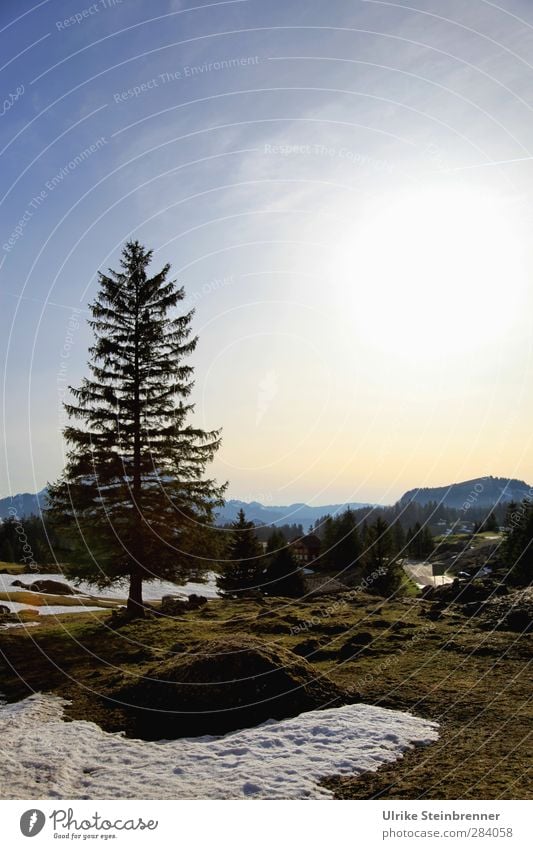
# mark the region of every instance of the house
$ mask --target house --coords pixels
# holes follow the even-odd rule
[[[303,565],[314,562],[319,557],[321,545],[320,540],[315,534],[308,534],[308,535],[291,540],[289,544],[294,558],[298,565]]]

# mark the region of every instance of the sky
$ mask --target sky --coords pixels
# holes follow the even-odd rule
[[[117,266],[122,244],[133,237],[154,250],[153,271],[168,262],[195,310],[195,422],[210,429],[222,427],[223,444],[210,470],[219,481],[229,481],[228,497],[273,504],[369,501],[392,504],[405,490],[493,474],[533,481],[532,416],[533,8],[528,0],[413,0],[403,3],[368,0],[230,0],[223,2],[111,0],[84,2],[4,0],[0,5],[0,226],[0,248],[3,435],[0,496],[39,489],[60,475],[65,453],[63,400],[86,372],[90,337],[88,304],[97,293],[97,272]]]

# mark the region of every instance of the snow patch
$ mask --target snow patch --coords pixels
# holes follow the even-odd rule
[[[330,798],[329,792],[317,783],[321,777],[337,774],[358,774],[399,758],[406,749],[435,741],[438,737],[437,724],[408,714],[362,704],[309,712],[288,720],[274,721],[219,737],[188,738],[172,741],[146,742],[104,732],[95,724],[84,721],[63,722],[64,700],[55,696],[36,694],[20,702],[0,707],[0,738],[2,742],[2,797],[8,799],[66,798],[71,799],[306,799]]]
[[[37,580],[53,580],[67,583],[82,594],[90,596],[113,600],[122,600],[128,597],[128,581],[119,582],[110,587],[99,589],[96,585],[85,582],[75,583],[60,573],[38,573],[34,572],[15,575],[11,574],[0,573],[0,592],[11,592],[21,589],[12,585],[14,580],[18,580],[23,583],[30,584]],[[216,574],[207,572],[206,583],[189,582],[180,585],[167,581],[156,580],[143,583],[143,597],[145,601],[160,600],[163,595],[171,595],[179,592],[186,595],[197,594],[210,598],[218,598],[218,592],[216,584]]]
[[[109,609],[92,604],[72,605],[33,605],[26,603],[16,602],[5,600],[1,600],[0,605],[8,608],[10,612],[15,613],[21,610],[29,610],[40,615],[56,615],[68,613],[83,613],[93,611],[101,612],[102,610]]]

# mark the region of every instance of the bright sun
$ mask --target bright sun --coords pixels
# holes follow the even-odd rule
[[[426,356],[465,352],[491,345],[506,332],[521,306],[525,291],[526,279],[520,241],[503,201],[461,186],[430,188],[394,198],[388,202],[374,205],[349,247],[342,248],[336,267],[349,290],[357,332],[362,341],[380,350],[411,354],[420,350]]]

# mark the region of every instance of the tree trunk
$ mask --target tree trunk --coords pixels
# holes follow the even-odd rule
[[[142,597],[142,577],[139,569],[134,569],[130,576],[130,582],[129,595],[127,603],[127,613],[133,618],[144,618],[145,614],[145,610]]]
[[[130,586],[127,607],[128,614],[133,618],[142,618],[145,614],[142,598],[142,546],[141,482],[141,438],[140,413],[139,344],[138,295],[138,281],[136,287],[136,305],[134,337],[134,365],[133,448],[133,494],[134,508],[132,512],[134,525],[133,530],[133,556],[135,560],[130,577]]]

